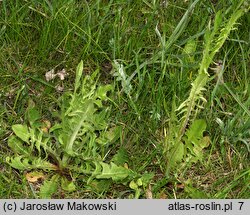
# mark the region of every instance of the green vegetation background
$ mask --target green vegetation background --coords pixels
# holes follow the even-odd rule
[[[250,31],[249,1],[227,0],[218,1],[208,0],[185,1],[113,0],[109,1],[95,0],[90,1],[64,0],[53,1],[45,0],[1,0],[0,5],[0,170],[0,198],[39,198],[39,191],[45,177],[49,176],[50,172],[43,172],[43,177],[34,183],[27,179],[28,171],[20,171],[7,164],[6,157],[15,154],[8,144],[8,140],[13,134],[13,124],[27,124],[27,109],[31,103],[38,109],[43,121],[55,124],[58,119],[60,98],[64,93],[73,92],[75,85],[75,74],[78,63],[83,60],[83,77],[98,71],[98,84],[103,85],[111,84],[114,90],[110,96],[111,102],[106,104],[110,109],[109,125],[121,126],[119,138],[105,149],[107,153],[103,161],[108,162],[117,154],[127,156],[120,165],[138,174],[152,176],[143,186],[138,178],[125,183],[115,183],[102,180],[87,184],[84,177],[72,178],[77,188],[71,192],[60,189],[51,197],[58,198],[241,198],[250,198],[250,171],[249,167],[250,137],[250,118],[249,114],[250,100],[249,49]],[[198,76],[208,44],[205,35],[215,29],[216,17],[221,17],[222,21],[214,37],[220,36],[230,24],[237,11],[241,11],[236,23],[225,37],[225,41],[214,54],[207,68],[207,77],[204,88],[200,91],[187,124],[183,120],[178,108],[189,98],[192,85]],[[184,159],[182,150],[177,145],[178,156],[165,146],[180,137],[177,142],[184,145],[193,144],[190,132],[195,128],[191,122],[202,119],[196,123],[196,127],[204,126],[200,138],[209,144],[201,148],[199,160],[186,166],[188,156]],[[53,69],[57,71],[66,70],[68,74],[63,81],[57,78],[49,82],[45,78],[45,73]],[[116,74],[120,67],[126,72],[124,78]],[[211,40],[210,52],[217,47],[215,42]],[[184,149],[187,156],[193,145]]]

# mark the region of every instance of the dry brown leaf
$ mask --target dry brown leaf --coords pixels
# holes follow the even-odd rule
[[[179,189],[184,189],[185,186],[182,182],[181,184],[177,184],[176,187]]]
[[[162,192],[160,195],[160,199],[168,199],[166,193]]]
[[[153,199],[152,188],[150,184],[149,184],[147,189],[146,190],[146,194],[145,194],[147,199]]]
[[[28,181],[32,183],[34,183],[38,181],[38,180],[42,180],[46,177],[42,174],[44,173],[38,172],[30,172],[25,175],[25,176]]]

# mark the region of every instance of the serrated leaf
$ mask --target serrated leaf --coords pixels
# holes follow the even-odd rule
[[[110,144],[116,141],[119,137],[120,131],[120,127],[116,126],[118,127],[113,127],[104,132],[102,132],[100,137],[96,139],[96,142],[102,145]]]
[[[28,107],[27,112],[28,120],[31,126],[33,126],[36,121],[41,118],[39,111],[34,107],[30,108],[31,107]]]
[[[96,110],[94,107],[93,101],[91,100],[86,100],[82,106],[82,110],[76,110],[75,112],[71,112],[69,115],[70,117],[65,119],[69,121],[64,124],[69,123],[65,129],[65,132],[60,135],[61,137],[62,144],[65,144],[65,150],[69,155],[73,155],[74,151],[73,150],[73,146],[78,136],[80,131],[82,131],[82,129],[83,125],[87,125],[85,123],[85,121],[90,120],[90,122],[93,117],[93,113],[94,114]]]
[[[98,114],[95,114],[93,120],[93,124],[96,130],[105,130],[107,127],[107,123],[108,113],[107,115],[108,110],[106,109],[101,110],[103,111],[98,112]]]
[[[203,138],[203,134],[206,128],[206,124],[205,120],[200,119],[194,121],[186,133],[187,138],[185,139],[186,145],[186,146],[190,151],[192,155],[193,156],[197,158],[193,158],[192,161],[197,160],[197,159],[202,160],[203,154],[202,150],[206,147],[208,147],[210,143],[210,138],[206,136],[204,137]]]
[[[23,142],[18,138],[15,136],[11,136],[8,140],[8,145],[12,150],[14,152],[20,155],[22,155],[26,156],[30,155],[30,151],[28,147],[26,146],[24,146]]]
[[[138,187],[137,183],[133,180],[129,183],[129,187],[134,190],[137,190],[138,188]]]
[[[120,148],[117,153],[117,154],[114,155],[112,159],[112,163],[113,162],[117,165],[123,165],[129,161],[129,157],[126,149],[124,148]]]
[[[181,162],[184,156],[184,144],[181,142],[177,143],[176,142],[176,146],[172,149],[171,163],[174,165],[176,165],[176,163]]]
[[[147,185],[148,187],[148,185],[153,178],[155,174],[153,173],[144,173],[140,179],[141,179],[142,183],[142,184],[144,187],[144,189]]]
[[[115,164],[114,163],[108,164],[102,162],[101,164],[103,169],[101,174],[96,176],[96,178],[101,179],[107,179],[111,178],[114,181],[119,181],[124,179],[128,177],[129,176],[133,175],[133,172],[131,170],[124,168],[126,167],[118,166]]]
[[[183,53],[187,55],[188,56],[184,58],[184,61],[187,62],[192,62],[192,63],[194,62],[194,58],[193,53],[195,53],[197,44],[197,41],[193,40],[195,39],[190,39],[186,44],[183,50]]]
[[[186,134],[188,138],[188,141],[193,142],[195,144],[197,144],[197,140],[201,139],[203,136],[203,132],[204,132],[206,128],[206,124],[205,120],[201,119],[197,119],[199,120],[195,120],[191,125],[187,131]]]
[[[17,124],[15,125],[14,126],[13,124],[12,129],[16,135],[18,137],[22,140],[27,143],[29,143],[30,134],[27,125]]]
[[[102,170],[102,167],[100,163],[98,162],[94,162],[95,166],[95,170],[94,171],[92,174],[92,176],[96,176],[100,174],[101,174]]]
[[[45,183],[41,186],[39,194],[40,198],[45,199],[50,199],[53,194],[57,191],[58,185],[58,181],[60,177],[59,175],[55,175],[53,176],[52,176],[51,180],[47,180],[43,182]]]
[[[96,94],[97,97],[104,101],[106,101],[108,99],[107,94],[107,92],[112,91],[110,90],[114,90],[113,89],[112,85],[106,85],[98,87]]]
[[[66,191],[71,192],[75,191],[76,187],[73,181],[69,181],[67,178],[63,177],[61,179],[61,185],[62,189]]]
[[[26,157],[26,159],[24,159],[20,156],[18,157],[13,157],[15,158],[7,157],[6,158],[6,162],[11,166],[16,169],[22,170],[29,169],[30,167],[29,161]]]
[[[49,132],[50,130],[50,134],[51,133],[59,129],[62,129],[62,125],[57,123],[58,124],[53,125],[50,129]]]
[[[187,110],[183,115],[182,122],[180,128],[179,135],[181,139],[185,132],[187,126],[191,118],[193,112],[199,103],[202,97],[204,98],[202,94],[205,90],[206,85],[209,79],[209,75],[207,71],[213,61],[215,55],[221,48],[224,43],[227,39],[230,33],[234,28],[234,26],[239,18],[244,14],[243,10],[237,9],[232,12],[232,13],[229,19],[224,19],[222,11],[217,12],[214,20],[214,24],[213,28],[210,28],[210,23],[204,37],[205,39],[205,44],[202,61],[199,70],[198,75],[193,83],[191,84],[192,86],[189,96],[184,102],[186,102]],[[181,109],[179,107],[179,112]],[[197,107],[196,112],[198,112]]]
[[[17,156],[15,157],[8,157],[6,158],[6,162],[14,168],[16,169],[23,170],[40,169],[55,170],[59,169],[55,165],[50,163],[50,162],[42,160],[41,158],[29,157],[31,158],[25,158],[21,156]]]
[[[91,183],[89,185],[93,191],[94,190],[96,192],[101,193],[109,190],[110,186],[112,181],[110,180],[102,179],[104,180],[95,180],[91,181]]]
[[[74,92],[76,93],[76,92],[79,87],[81,83],[80,82],[81,76],[82,78],[83,66],[83,61],[81,60],[77,67],[76,71],[75,86]]]
[[[204,136],[200,142],[200,144],[199,144],[202,149],[208,147],[210,145],[211,141],[209,136]]]
[[[121,81],[122,87],[125,93],[128,94],[129,94],[132,89],[132,84],[131,86],[130,80],[125,71],[123,64],[118,63],[115,59],[114,61],[114,67],[116,70],[117,71],[113,73],[113,77],[114,76],[116,77],[116,81]]]
[[[37,136],[37,140],[35,142],[35,146],[38,151],[40,157],[41,151],[41,147],[43,136],[44,135],[40,132]]]

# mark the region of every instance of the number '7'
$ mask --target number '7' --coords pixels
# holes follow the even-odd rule
[[[244,203],[245,202],[238,202],[240,205],[239,210],[241,210]]]

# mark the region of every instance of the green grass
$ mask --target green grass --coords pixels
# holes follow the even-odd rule
[[[203,108],[194,107],[186,125],[177,109],[190,95],[191,85],[199,75],[204,51],[207,46],[204,38],[209,27],[211,33],[214,29],[215,16],[222,10],[222,24],[218,27],[222,29],[235,12],[241,8],[249,9],[249,1],[202,1],[148,1],[144,0],[132,1],[123,0],[111,1],[79,1],[75,0],[41,1],[2,0],[0,4],[0,131],[0,198],[39,198],[39,188],[42,181],[34,183],[28,182],[25,177],[27,171],[14,170],[5,161],[6,157],[14,154],[8,146],[8,140],[13,134],[12,125],[27,123],[27,107],[30,102],[34,102],[44,120],[48,120],[53,124],[59,121],[60,107],[60,96],[64,93],[55,91],[58,84],[63,85],[65,93],[74,91],[75,69],[81,59],[84,64],[83,75],[90,74],[99,68],[100,83],[105,84],[109,83],[116,88],[110,96],[112,101],[108,104],[111,109],[111,124],[121,126],[120,139],[108,147],[105,162],[109,162],[120,150],[125,151],[128,157],[125,164],[137,174],[153,173],[154,176],[147,187],[141,189],[140,198],[146,198],[150,186],[154,198],[250,198],[250,182],[249,162],[250,144],[250,120],[249,109],[250,105],[249,44],[249,17],[244,11],[233,27],[237,28],[229,33],[207,66],[209,76],[205,84],[205,89],[194,102]],[[59,198],[132,198],[136,196],[135,191],[127,184],[118,183],[102,184],[95,181],[88,185],[84,176],[78,176],[76,182],[77,191],[67,192],[61,189],[52,197]],[[196,119],[203,119],[207,123],[204,135],[210,138],[210,145],[202,150],[202,159],[195,163],[188,163],[185,156],[179,160],[175,157],[181,154],[177,144],[187,143],[186,132]],[[51,82],[46,82],[45,73],[52,69],[58,71],[65,68],[69,74],[64,81],[55,80]],[[113,76],[114,60],[125,68],[126,76],[126,83]],[[213,62],[223,61],[223,67],[218,69],[223,75],[224,83],[220,83],[213,71],[216,66]],[[125,84],[132,87],[128,91],[124,88]],[[178,155],[174,154],[174,161],[170,158],[177,149]],[[215,42],[211,40],[212,44],[210,52],[215,46]],[[215,34],[216,41],[221,31]],[[201,96],[208,101],[202,102]],[[173,149],[167,144],[173,144]],[[48,176],[52,173],[43,173]]]

